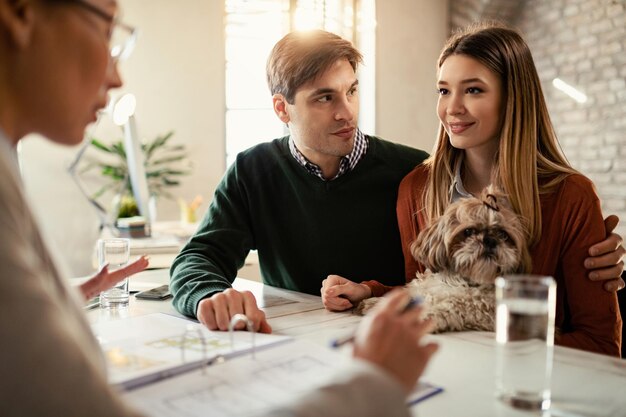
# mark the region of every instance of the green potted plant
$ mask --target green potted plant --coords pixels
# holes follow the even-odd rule
[[[107,181],[91,197],[96,200],[111,191],[115,193],[112,204],[116,219],[131,217],[139,215],[137,204],[133,196],[129,175],[125,149],[123,139],[119,139],[108,145],[96,138],[90,137],[91,146],[100,152],[102,158],[92,159],[83,171],[97,169]],[[169,141],[175,132],[171,131],[164,135],[160,135],[151,141],[142,143],[141,147],[144,154],[146,175],[151,199],[160,197],[173,198],[168,189],[179,185],[181,177],[191,172],[191,165],[183,144],[170,145]]]

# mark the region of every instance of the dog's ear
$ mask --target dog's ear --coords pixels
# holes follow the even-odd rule
[[[528,246],[526,243],[528,238],[528,229],[526,220],[515,213],[507,199],[498,191],[492,191],[496,196],[500,195],[503,197],[498,200],[502,202],[500,206],[502,208],[501,213],[503,217],[503,222],[506,226],[505,229],[511,237],[519,254],[519,263],[515,273],[530,273],[532,270],[532,260]]]
[[[518,247],[520,254],[520,264],[517,273],[530,273],[532,270],[532,259],[529,251],[527,245],[522,242]]]
[[[454,221],[456,217],[456,210],[448,210],[445,214],[435,221],[430,224],[427,228],[420,232],[417,238],[411,245],[410,250],[415,259],[431,271],[436,272],[448,269],[449,265],[449,256],[445,241],[446,231]]]

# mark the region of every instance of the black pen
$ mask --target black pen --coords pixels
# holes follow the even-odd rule
[[[400,314],[401,315],[414,308],[422,304],[423,298],[419,296],[412,297],[401,311]],[[342,338],[336,339],[331,341],[331,347],[338,348],[348,343],[354,342],[355,337],[354,333],[352,335]]]

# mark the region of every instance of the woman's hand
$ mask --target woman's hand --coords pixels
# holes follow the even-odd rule
[[[355,337],[354,356],[377,365],[394,377],[410,392],[426,367],[432,356],[438,349],[438,345],[434,343],[424,343],[422,337],[433,329],[433,324],[429,321],[421,321],[422,308],[418,307],[404,311],[408,301],[406,292],[397,290],[390,293],[379,302],[370,314],[366,315],[358,327]]]
[[[108,268],[108,264],[103,266],[95,275],[79,286],[82,295],[85,301],[110,288],[125,278],[142,271],[147,268],[150,259],[145,255],[140,257],[135,261],[122,268],[109,272]]]

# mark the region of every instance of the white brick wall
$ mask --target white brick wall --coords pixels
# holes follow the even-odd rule
[[[626,0],[450,0],[450,24],[452,29],[476,20],[496,18],[520,29],[528,42],[537,66],[552,119],[564,152],[574,167],[593,180],[602,201],[604,214],[618,214],[622,220],[617,232],[626,237]],[[552,86],[553,77],[558,77],[581,90],[589,97],[585,104],[579,104]]]

